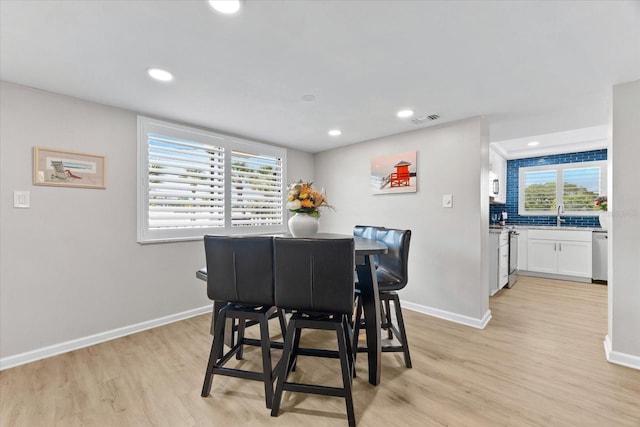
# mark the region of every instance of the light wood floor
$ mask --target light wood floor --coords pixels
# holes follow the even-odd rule
[[[482,331],[405,310],[414,369],[404,369],[400,354],[383,353],[382,384],[375,388],[366,381],[366,354],[359,355],[354,389],[356,418],[359,426],[640,426],[640,371],[611,364],[605,361],[603,341],[607,331],[607,286],[522,277],[513,289],[505,289],[489,300],[494,319]],[[262,383],[226,377],[214,377],[211,397],[199,397],[210,345],[209,314],[0,372],[0,426],[253,426],[262,425],[295,426],[347,426],[343,399],[285,393],[280,415],[273,419],[264,405]],[[307,380],[340,384],[337,361],[300,358],[296,375]],[[311,332],[303,338],[303,345],[332,341],[331,334]],[[250,348],[242,365],[260,367],[260,353]]]

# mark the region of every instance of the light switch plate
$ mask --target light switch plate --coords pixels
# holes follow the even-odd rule
[[[30,195],[29,191],[14,191],[14,208],[29,208],[30,206]]]
[[[452,208],[452,194],[443,194],[442,199],[442,207],[445,208]]]

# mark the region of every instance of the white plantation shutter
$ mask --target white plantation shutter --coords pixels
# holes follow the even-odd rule
[[[150,230],[167,228],[194,227],[224,227],[224,149],[215,146],[172,139],[149,133],[148,146],[148,171],[149,175],[148,196],[148,226]]]
[[[596,161],[592,162],[572,163],[519,168],[519,215],[539,215],[556,216],[558,204],[562,206],[562,215],[590,216],[599,214],[594,204],[597,197],[604,195],[607,187],[606,182],[606,161]]]
[[[596,211],[595,199],[601,195],[601,188],[602,190],[600,171],[599,167],[577,167],[563,170],[562,178],[563,180],[563,199],[565,211],[571,211],[575,212],[582,211]]]
[[[200,239],[206,234],[253,233],[280,232],[287,231],[284,219],[284,169],[286,150],[275,147],[155,120],[139,117],[138,156],[138,241],[142,243],[162,241]]]
[[[238,151],[232,151],[231,180],[231,223],[233,227],[264,225],[275,225],[283,223],[283,192],[282,159],[273,156],[252,154]]]
[[[540,171],[524,172],[525,209],[530,212],[554,212],[556,208],[557,171],[553,170],[544,170]]]

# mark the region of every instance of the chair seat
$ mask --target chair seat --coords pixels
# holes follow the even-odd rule
[[[393,291],[403,289],[404,285],[401,278],[385,269],[379,268],[376,272],[378,284],[379,291]]]
[[[388,271],[380,268],[376,272],[376,274],[378,285],[379,292],[386,291],[384,292],[401,290],[404,286],[403,282],[399,277]],[[358,282],[356,277],[356,289],[358,286]]]

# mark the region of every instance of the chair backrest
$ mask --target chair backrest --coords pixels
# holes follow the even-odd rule
[[[387,228],[378,230],[376,239],[386,245],[388,249],[388,253],[378,255],[378,269],[382,269],[387,273],[396,278],[398,282],[395,288],[400,289],[406,285],[408,280],[408,259],[411,236],[411,230],[390,229]]]
[[[316,312],[348,314],[352,313],[354,300],[354,272],[355,268],[354,239],[305,239],[275,238],[274,243],[275,269],[275,304],[282,309]]]
[[[379,230],[384,230],[386,227],[377,226],[359,225],[355,225],[353,231],[353,235],[356,237],[361,237],[367,239],[373,240],[377,240],[377,235]],[[374,257],[374,262],[377,267],[378,263],[378,256],[377,253]]]
[[[384,229],[384,227],[359,225],[356,225],[353,230],[353,235],[359,237],[375,240],[377,239],[377,233],[379,229]]]
[[[251,305],[274,305],[273,260],[273,237],[240,237],[205,235],[204,240],[207,269],[207,292],[209,299]]]

